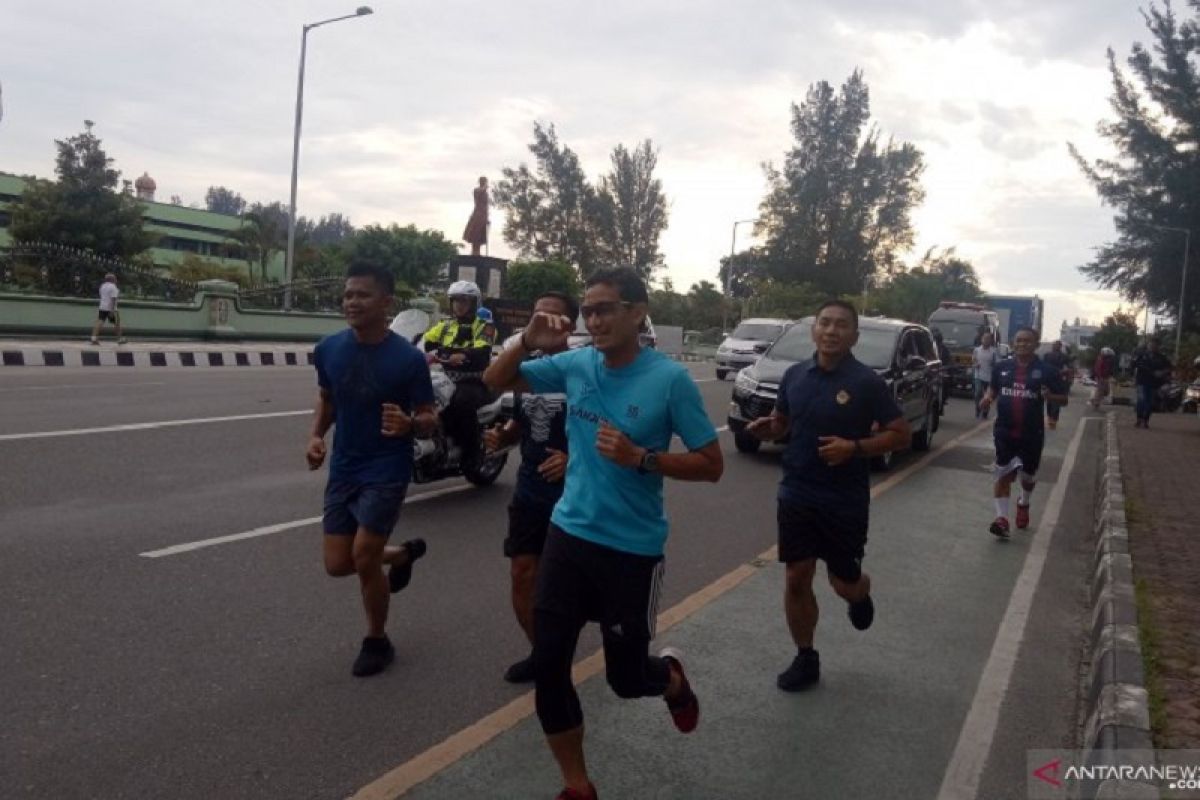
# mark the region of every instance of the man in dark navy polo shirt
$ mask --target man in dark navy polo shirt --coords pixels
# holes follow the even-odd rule
[[[1030,521],[1029,508],[1044,445],[1044,418],[1046,402],[1064,406],[1068,405],[1068,391],[1060,369],[1043,362],[1036,354],[1040,336],[1033,328],[1021,328],[1016,334],[1013,344],[1014,357],[998,362],[993,369],[992,379],[987,393],[980,404],[985,413],[994,402],[997,406],[994,438],[996,453],[994,497],[997,516],[989,528],[991,533],[1001,539],[1007,539],[1010,531],[1008,517],[1011,489],[1017,473],[1021,472],[1021,490],[1017,505],[1016,526],[1020,529],[1028,528]]]
[[[852,356],[851,350],[858,340],[858,314],[852,305],[832,299],[819,308],[812,331],[816,352],[812,361],[799,362],[786,370],[773,414],[753,421],[746,430],[766,442],[788,437],[778,498],[779,560],[786,564],[785,613],[798,653],[789,668],[778,676],[777,685],[784,691],[799,691],[819,681],[819,656],[812,643],[819,612],[812,586],[818,559],[825,562],[829,579],[836,593],[849,603],[849,618],[856,629],[867,630],[874,618],[870,578],[861,569],[867,537],[870,499],[869,459],[909,445],[912,430],[883,379]]]

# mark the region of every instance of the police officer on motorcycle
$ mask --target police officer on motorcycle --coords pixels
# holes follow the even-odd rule
[[[456,385],[452,401],[443,412],[443,422],[446,430],[462,450],[463,467],[473,466],[482,455],[478,432],[477,410],[490,401],[490,393],[482,381],[482,374],[491,361],[491,345],[485,333],[486,323],[476,316],[482,299],[479,287],[471,281],[456,281],[447,289],[453,316],[435,324],[426,332],[424,339],[426,352],[435,354],[446,374]]]

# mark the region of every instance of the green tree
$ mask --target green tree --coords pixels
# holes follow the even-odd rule
[[[1112,314],[1105,318],[1096,334],[1092,337],[1090,345],[1093,350],[1098,352],[1102,347],[1111,347],[1118,355],[1131,354],[1137,347],[1139,342],[1138,325],[1136,316],[1132,311],[1127,312],[1122,309],[1118,309]]]
[[[813,314],[819,305],[829,298],[829,294],[821,288],[805,283],[786,283],[767,278],[755,280],[753,294],[743,302],[743,317],[776,317],[797,320]]]
[[[365,261],[377,264],[390,270],[396,278],[398,289],[419,290],[434,280],[440,270],[457,252],[456,246],[439,231],[418,229],[413,225],[401,227],[393,223],[387,226],[370,225],[358,230],[349,243],[347,254],[348,262]]]
[[[766,171],[770,189],[760,208],[759,231],[767,236],[763,249],[769,276],[780,281],[812,284],[832,296],[860,293],[868,278],[898,269],[900,256],[913,246],[912,211],[925,197],[919,181],[924,168],[922,153],[911,143],[884,142],[878,129],[868,126],[870,117],[869,91],[860,71],[855,71],[837,93],[827,81],[812,85],[803,104],[792,106],[793,145],[781,170],[768,164]]]
[[[634,267],[646,281],[663,263],[663,257],[659,250],[659,240],[668,223],[668,207],[661,181],[654,176],[658,155],[650,140],[645,140],[631,152],[622,145],[616,145],[611,156],[611,172],[600,180],[595,209],[601,259],[604,263]]]
[[[1182,310],[1179,299],[1185,236],[1161,227],[1180,228],[1200,233],[1200,74],[1196,66],[1200,51],[1200,17],[1180,21],[1169,3],[1162,7],[1153,1],[1142,16],[1154,42],[1148,47],[1135,43],[1123,71],[1110,47],[1107,56],[1114,89],[1110,101],[1115,119],[1100,122],[1097,130],[1115,147],[1118,157],[1089,161],[1072,145],[1070,151],[1104,203],[1115,208],[1116,240],[1102,245],[1092,261],[1079,270],[1101,286],[1117,290],[1134,304],[1148,304],[1155,309],[1172,309],[1184,319],[1185,330],[1200,328],[1197,312],[1200,305],[1200,280],[1191,280]],[[1196,264],[1198,248],[1194,246],[1188,262]]]
[[[493,187],[493,201],[505,212],[504,239],[523,258],[546,261],[559,261],[577,267],[585,278],[596,266],[597,249],[595,223],[596,192],[587,180],[577,155],[566,145],[560,143],[554,126],[534,123],[534,142],[528,147],[536,162],[533,170],[524,162],[516,168],[503,168],[503,179]]]
[[[286,250],[287,243],[288,211],[279,201],[268,204],[255,203],[242,215],[243,223],[241,228],[229,234],[229,238],[239,246],[248,264],[252,267],[257,264],[260,270],[260,279],[263,285],[267,283],[267,269],[274,256]]]
[[[690,324],[686,297],[674,290],[673,283],[669,277],[664,277],[660,288],[651,289],[649,293],[649,303],[650,313],[657,325],[680,326],[688,329]]]
[[[561,291],[572,297],[578,297],[580,290],[580,284],[576,270],[571,265],[555,261],[515,261],[509,265],[505,285],[505,294],[514,299],[532,304],[540,295],[547,291]]]
[[[953,247],[939,254],[931,248],[917,265],[910,270],[893,275],[888,281],[868,294],[866,313],[875,313],[924,324],[941,301],[948,300],[966,302],[980,301],[983,297],[976,272],[970,263],[955,254]]]
[[[721,328],[723,315],[724,298],[719,289],[709,281],[700,281],[692,286],[687,296],[687,327],[697,330],[704,330],[712,328]]]
[[[247,206],[246,200],[238,193],[223,186],[210,186],[207,190],[205,196],[205,207],[210,212],[236,216],[240,216],[245,210]]]
[[[97,254],[122,259],[130,259],[148,248],[155,239],[143,229],[142,205],[127,191],[115,192],[121,174],[102,148],[101,141],[92,131],[93,123],[87,120],[84,132],[64,140],[57,140],[56,182],[34,180],[27,188],[12,214],[11,235],[17,240],[50,242],[70,247],[90,250]]]

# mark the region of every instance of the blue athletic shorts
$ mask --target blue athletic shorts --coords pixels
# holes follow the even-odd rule
[[[360,526],[374,534],[386,537],[390,536],[398,520],[408,486],[407,482],[399,483],[360,484],[342,481],[331,480],[327,486],[324,499],[323,528],[326,534],[354,536]]]

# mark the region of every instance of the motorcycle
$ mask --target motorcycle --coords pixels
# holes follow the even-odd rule
[[[430,437],[414,437],[414,459],[413,482],[420,484],[460,476],[476,486],[486,486],[494,483],[507,463],[508,450],[490,452],[482,449],[483,432],[511,416],[511,402],[506,410],[504,398],[498,398],[478,409],[477,415],[481,453],[472,466],[464,466],[462,447],[444,432],[441,423]],[[432,326],[432,320],[429,314],[418,309],[409,309],[400,313],[392,322],[390,329],[418,347],[424,334]],[[446,374],[440,362],[434,357],[429,367],[439,419],[454,396],[456,385]]]
[[[1187,387],[1184,393],[1181,405],[1181,409],[1183,413],[1196,414],[1200,408],[1200,379]]]
[[[1160,387],[1157,391],[1154,400],[1154,412],[1172,413],[1179,409],[1183,402],[1185,391],[1184,384],[1172,381]]]

